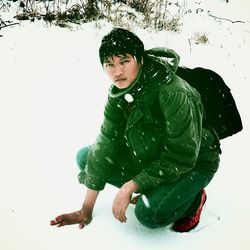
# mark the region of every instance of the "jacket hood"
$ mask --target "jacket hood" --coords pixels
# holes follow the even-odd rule
[[[160,63],[167,68],[169,68],[175,73],[177,70],[180,60],[180,58],[178,54],[173,50],[167,48],[161,47],[156,47],[158,48],[153,48],[145,52],[146,56],[147,56]]]

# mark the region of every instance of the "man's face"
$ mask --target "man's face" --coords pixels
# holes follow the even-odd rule
[[[106,73],[112,82],[116,87],[120,89],[124,89],[130,86],[136,78],[139,72],[141,65],[134,57],[129,54],[125,54],[125,55],[112,56],[105,60],[103,65],[105,73]]]

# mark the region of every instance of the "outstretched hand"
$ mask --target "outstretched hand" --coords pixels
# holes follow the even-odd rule
[[[90,223],[91,223],[92,219],[92,213],[84,210],[85,209],[81,209],[81,210],[74,212],[57,216],[55,219],[50,221],[50,225],[53,226],[61,227],[66,225],[79,224],[79,228],[81,229],[83,228]]]

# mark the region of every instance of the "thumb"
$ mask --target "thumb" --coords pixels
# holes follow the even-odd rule
[[[79,229],[83,229],[85,227],[86,223],[87,222],[83,221],[79,224]]]

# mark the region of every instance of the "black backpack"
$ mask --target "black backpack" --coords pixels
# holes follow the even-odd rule
[[[206,114],[205,117],[205,123],[215,129],[220,139],[222,139],[237,133],[243,129],[241,118],[237,108],[236,104],[232,95],[229,87],[225,83],[221,76],[211,70],[199,67],[192,69],[184,67],[178,67],[176,74],[180,77],[186,81],[200,93],[202,102],[204,106]]]

